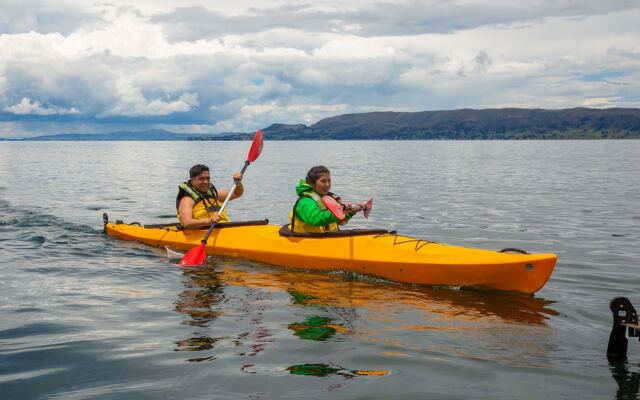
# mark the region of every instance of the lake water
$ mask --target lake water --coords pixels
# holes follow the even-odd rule
[[[108,237],[102,233],[102,213],[129,222],[160,223],[173,221],[176,189],[193,163],[209,164],[217,187],[230,187],[232,173],[242,168],[250,142],[0,142],[0,399],[278,399],[541,399],[606,399],[639,398],[640,342],[630,339],[628,362],[609,364],[605,355],[611,323],[610,299],[625,295],[640,308],[640,141],[492,141],[266,142],[261,157],[246,170],[246,195],[230,204],[229,213],[234,220],[268,218],[274,223],[284,223],[295,198],[294,186],[312,165],[323,164],[332,169],[333,191],[354,202],[376,198],[370,219],[356,217],[349,226],[392,228],[403,234],[442,243],[491,249],[515,247],[532,252],[556,252],[560,258],[550,281],[535,296],[401,285],[357,276],[292,271],[239,259],[214,258],[203,269],[183,270],[169,262],[164,251]]]

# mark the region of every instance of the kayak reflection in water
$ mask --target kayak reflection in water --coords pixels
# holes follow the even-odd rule
[[[189,169],[190,179],[179,185],[179,190],[176,200],[176,208],[178,218],[183,229],[200,229],[209,227],[213,223],[230,222],[225,209],[221,214],[218,213],[224,200],[228,196],[231,189],[220,189],[219,192],[211,182],[209,169],[206,165],[198,164]],[[239,197],[244,193],[244,188],[242,182],[243,175],[239,172],[235,172],[232,177],[237,184],[236,188],[230,199],[231,200]]]
[[[345,218],[341,221],[327,208],[322,199],[323,196],[330,196],[340,203],[340,198],[330,192],[331,184],[331,179],[330,172],[325,166],[314,166],[309,170],[305,179],[301,179],[296,187],[296,192],[299,197],[294,205],[289,217],[293,224],[289,228],[292,232],[301,233],[316,233],[333,232],[338,231],[338,225],[345,225],[354,214],[361,209],[353,208],[349,205],[344,208]]]

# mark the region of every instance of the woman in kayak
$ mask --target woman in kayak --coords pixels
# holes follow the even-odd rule
[[[333,232],[338,231],[338,225],[346,224],[348,221],[357,211],[350,208],[345,209],[346,218],[341,221],[332,214],[323,203],[322,196],[328,195],[333,197],[338,201],[341,199],[330,192],[331,184],[331,179],[330,172],[325,166],[315,166],[310,169],[307,174],[306,179],[301,179],[296,188],[296,192],[299,197],[294,206],[290,216],[292,223],[289,228],[292,232],[299,233],[316,233]]]
[[[209,168],[201,164],[196,164],[189,171],[190,176],[189,180],[179,185],[179,191],[176,200],[176,205],[177,213],[180,223],[184,229],[200,229],[208,227],[213,223],[226,222],[230,222],[225,209],[220,215],[218,212],[224,200],[228,196],[230,189],[222,189],[218,191],[211,182]],[[243,193],[244,189],[241,181],[243,177],[240,172],[235,172],[232,177],[237,182],[237,186],[234,192],[231,196],[230,200],[240,197]]]

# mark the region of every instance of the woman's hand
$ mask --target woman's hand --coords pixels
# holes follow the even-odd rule
[[[360,211],[362,211],[362,207],[359,205],[353,205],[353,204],[349,202],[345,204],[344,205],[346,214],[350,213],[354,213],[354,214]]]

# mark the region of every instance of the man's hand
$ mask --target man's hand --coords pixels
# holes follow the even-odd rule
[[[210,225],[215,222],[215,223],[219,223],[222,217],[218,214],[216,213],[208,220],[208,224],[206,225]]]

